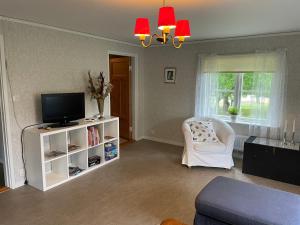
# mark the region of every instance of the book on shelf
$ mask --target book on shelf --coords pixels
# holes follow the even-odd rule
[[[88,127],[88,143],[89,147],[95,146],[99,144],[100,144],[100,137],[99,130],[95,127]]]
[[[91,129],[88,128],[88,146],[92,146],[92,133]]]

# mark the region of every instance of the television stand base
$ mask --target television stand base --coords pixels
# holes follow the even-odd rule
[[[74,126],[80,124],[77,122],[68,122],[66,123],[57,123],[49,125],[49,127],[54,128],[65,127]]]

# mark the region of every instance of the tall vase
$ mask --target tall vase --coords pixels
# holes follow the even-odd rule
[[[96,101],[97,99],[97,104],[99,112],[99,118],[103,118],[104,116],[103,117],[104,109],[104,99],[102,98],[97,98]]]

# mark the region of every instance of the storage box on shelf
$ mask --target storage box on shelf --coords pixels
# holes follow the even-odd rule
[[[117,117],[106,117],[106,118],[92,122],[81,121],[78,125],[70,127],[58,128],[53,128],[49,130],[44,129],[32,128],[25,131],[24,138],[26,166],[28,180],[30,185],[39,189],[45,191],[79,176],[113,161],[119,158],[119,121]],[[91,143],[89,132],[93,130],[93,140]]]
[[[92,167],[97,166],[103,163],[104,163],[104,151],[103,144],[101,144],[95,147],[89,148],[88,153],[88,166],[92,168]]]
[[[118,157],[118,142],[117,140],[113,140],[113,141],[108,142],[104,144],[104,152],[105,160],[106,162],[111,160],[117,157]]]

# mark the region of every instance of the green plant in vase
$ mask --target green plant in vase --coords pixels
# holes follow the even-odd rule
[[[235,122],[239,113],[239,109],[238,108],[234,106],[230,106],[228,109],[228,113],[231,115],[231,119],[234,123]]]
[[[104,108],[104,104],[105,98],[109,95],[112,90],[113,86],[110,82],[105,82],[105,79],[103,75],[103,72],[100,72],[99,76],[96,78],[92,78],[90,71],[88,71],[89,81],[89,87],[91,98],[92,99],[96,99],[99,112],[99,118],[103,118]]]

